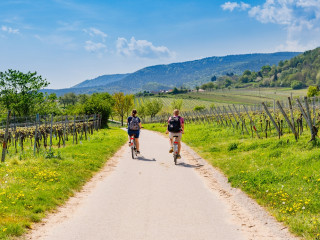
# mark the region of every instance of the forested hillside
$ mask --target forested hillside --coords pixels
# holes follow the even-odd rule
[[[233,55],[221,57],[211,57],[198,60],[178,63],[174,63],[166,65],[159,65],[147,67],[130,74],[107,75],[91,80],[87,80],[77,85],[72,88],[56,90],[46,90],[49,92],[55,92],[58,96],[68,92],[81,93],[88,93],[108,91],[110,93],[122,91],[128,93],[133,93],[146,90],[153,91],[164,89],[169,89],[175,87],[193,87],[209,81],[214,76],[218,76],[217,77],[232,73],[232,75],[241,74],[248,69],[251,71],[258,71],[262,66],[269,65],[273,65],[277,64],[281,61],[287,60],[300,54],[296,52],[278,52],[280,53],[264,54],[253,54]]]
[[[76,88],[93,87],[102,86],[110,83],[118,81],[124,78],[130,74],[114,74],[112,75],[103,75],[96,78],[90,80],[86,80],[72,87],[72,88]]]

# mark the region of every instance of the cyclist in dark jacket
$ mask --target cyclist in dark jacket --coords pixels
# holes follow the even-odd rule
[[[138,154],[140,154],[139,138],[141,126],[141,121],[139,117],[137,117],[137,110],[133,109],[130,117],[128,117],[127,122],[128,129],[129,143],[130,141],[130,136],[135,135],[135,139],[137,151]]]
[[[176,136],[177,136],[178,146],[178,156],[177,156],[180,160],[181,156],[180,154],[181,148],[181,141],[182,135],[184,132],[184,119],[180,116],[179,115],[179,110],[177,109],[175,109],[173,113],[173,116],[168,119],[168,126],[166,132],[167,135],[169,132],[170,148],[169,153],[172,153],[173,151],[173,137]],[[178,119],[178,123],[179,129],[177,129],[175,130],[170,128],[170,125],[175,125],[171,123],[172,118],[174,118]]]

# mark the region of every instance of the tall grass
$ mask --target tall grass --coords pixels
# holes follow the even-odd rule
[[[77,145],[70,145],[62,149],[56,149],[52,152],[41,152],[38,156],[34,157],[31,149],[23,154],[18,155],[14,155],[8,158],[5,163],[0,164],[0,239],[9,239],[13,236],[19,236],[25,232],[27,228],[32,228],[32,223],[40,221],[49,211],[64,203],[76,191],[80,190],[86,181],[92,177],[93,173],[99,170],[104,164],[126,140],[126,133],[120,129],[104,129],[90,136],[90,140],[81,142]]]
[[[197,151],[202,157],[206,159],[214,166],[222,170],[228,178],[233,187],[240,188],[248,194],[280,221],[289,227],[292,232],[306,239],[320,239],[320,143],[318,138],[316,142],[308,142],[310,137],[307,133],[301,136],[297,143],[292,135],[285,136],[280,140],[276,138],[260,139],[252,139],[248,136],[244,137],[239,133],[231,128],[222,128],[213,124],[209,125],[186,124],[186,132],[183,137],[183,141]],[[164,132],[165,126],[158,124],[145,125],[146,128]]]

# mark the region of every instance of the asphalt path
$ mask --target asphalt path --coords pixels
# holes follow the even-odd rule
[[[144,129],[140,134],[141,156],[135,159],[131,158],[130,148],[125,145],[110,162],[83,191],[56,213],[49,217],[25,238],[28,239],[65,240],[106,240],[110,239],[121,240],[142,240],[146,239],[155,240],[199,240],[214,239],[218,240],[267,239],[292,239],[289,233],[283,231],[282,225],[265,227],[264,218],[255,220],[251,216],[250,209],[245,209],[245,206],[235,207],[235,198],[231,202],[232,193],[226,193],[219,184],[213,175],[207,173],[211,171],[204,161],[194,161],[197,157],[190,153],[191,149],[182,151],[182,159],[178,160],[178,165],[174,165],[172,154],[168,153],[169,147],[168,139],[161,135]],[[263,209],[257,210],[266,214]],[[210,179],[214,182],[214,185],[210,184]],[[284,232],[279,236],[278,231]],[[250,218],[254,224],[250,223]]]

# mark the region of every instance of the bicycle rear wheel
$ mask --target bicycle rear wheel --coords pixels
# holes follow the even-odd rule
[[[131,147],[131,149],[132,159],[136,158],[134,157],[135,153],[134,147]]]
[[[177,165],[177,154],[174,154],[173,156],[175,165]]]

